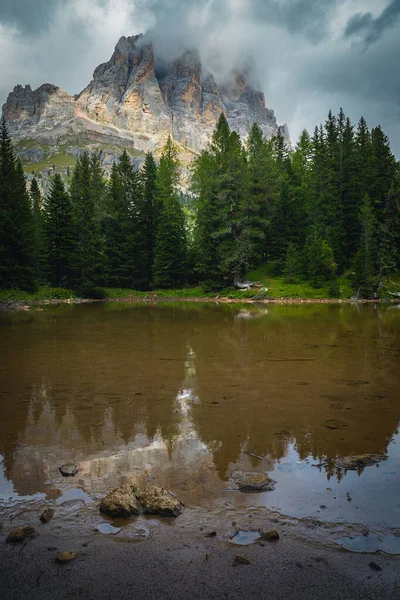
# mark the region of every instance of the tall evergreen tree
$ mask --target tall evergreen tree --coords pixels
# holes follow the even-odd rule
[[[117,287],[135,288],[140,289],[142,284],[139,276],[143,263],[144,253],[143,244],[140,244],[140,239],[146,235],[141,221],[142,189],[138,173],[133,167],[126,151],[120,156],[118,163],[113,165],[108,190],[109,194],[105,232],[108,264],[108,284]]]
[[[158,288],[174,287],[183,283],[185,278],[186,246],[185,228],[183,211],[179,203],[177,189],[179,178],[179,163],[177,157],[177,151],[170,136],[163,150],[157,174],[155,200],[160,207],[160,211],[157,226],[153,268],[153,287]]]
[[[209,150],[204,150],[194,162],[192,177],[192,190],[197,196],[193,251],[194,261],[194,269],[199,280],[212,282],[213,283],[218,282],[221,277],[220,269],[217,257],[218,242],[213,233],[217,227],[217,201],[219,174],[218,164],[214,157]]]
[[[44,225],[43,205],[44,201],[38,184],[35,177],[31,180],[30,193],[31,204],[34,224],[34,236],[35,240],[34,245],[34,253],[35,275],[36,282],[45,283],[47,278],[46,247]]]
[[[156,190],[157,166],[153,155],[150,151],[146,156],[142,172],[143,192],[142,216],[144,241],[143,249],[142,276],[144,289],[150,289],[152,278],[156,237],[156,232],[159,215],[159,206],[156,202]]]
[[[34,250],[35,236],[34,238],[34,223],[32,209],[26,187],[26,181],[21,162],[15,158],[4,117],[3,117],[0,124],[0,285],[4,287],[31,290],[35,285]]]
[[[74,238],[74,226],[70,199],[66,191],[60,174],[55,174],[51,184],[50,191],[44,203],[44,237],[46,246],[47,268],[50,281],[53,286],[60,287],[69,287],[73,282]]]
[[[70,192],[74,224],[75,245],[74,258],[74,279],[77,286],[83,287],[97,285],[102,283],[105,264],[103,248],[103,238],[101,234],[98,205],[99,181],[97,174],[93,169],[93,162],[86,151],[77,161],[71,179]]]
[[[332,249],[327,242],[321,236],[314,226],[311,230],[304,247],[303,256],[305,272],[313,286],[319,287],[325,282],[333,280],[336,275],[337,266],[334,260],[334,255]]]
[[[288,283],[293,283],[296,281],[296,277],[300,274],[301,269],[301,265],[300,258],[298,251],[295,245],[291,242],[288,246],[286,253],[283,271],[285,281]]]
[[[358,250],[355,259],[355,267],[354,286],[358,294],[367,298],[372,296],[376,290],[376,283],[378,267],[377,263],[376,230],[376,220],[372,204],[368,195],[365,195],[362,207],[361,208],[359,218],[361,226],[361,236]]]
[[[247,143],[248,161],[248,187],[246,196],[248,197],[256,217],[256,229],[258,233],[253,239],[253,258],[256,263],[266,259],[269,254],[272,234],[271,229],[271,220],[274,210],[274,204],[279,192],[279,169],[274,156],[274,140],[265,141],[262,131],[258,125],[254,124],[250,132]]]

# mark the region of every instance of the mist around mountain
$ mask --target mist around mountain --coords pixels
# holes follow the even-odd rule
[[[72,167],[84,150],[101,152],[101,162],[108,171],[125,148],[138,165],[142,164],[146,152],[151,151],[157,155],[170,135],[178,147],[181,162],[186,166],[210,142],[212,133],[221,114],[226,117],[231,128],[245,140],[254,122],[258,123],[266,139],[271,139],[279,130],[289,143],[288,127],[278,125],[274,111],[266,107],[264,94],[255,88],[253,71],[250,67],[234,69],[216,79],[208,68],[202,65],[197,49],[184,50],[173,58],[159,53],[163,50],[146,35],[120,38],[111,59],[95,69],[92,80],[80,94],[72,97],[53,84],[46,83],[33,91],[29,85],[17,85],[9,95],[3,109],[9,132],[15,143],[18,156],[23,160],[26,170],[45,173],[53,168],[65,175],[68,166]]]

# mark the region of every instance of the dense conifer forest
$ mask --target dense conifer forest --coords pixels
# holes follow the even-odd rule
[[[389,140],[380,127],[369,130],[363,117],[355,127],[341,110],[336,117],[330,112],[324,125],[315,128],[312,136],[305,130],[293,150],[288,148],[281,133],[269,141],[265,140],[259,127],[255,124],[245,145],[222,114],[209,147],[200,154],[192,165],[191,193],[184,196],[180,190],[180,169],[177,150],[169,138],[157,163],[151,153],[147,154],[143,168],[136,171],[126,151],[113,166],[109,180],[105,177],[98,154],[81,154],[67,184],[58,173],[53,176],[49,193],[43,198],[37,181],[34,177],[28,190],[21,162],[16,158],[4,119],[0,131],[0,286],[4,289],[33,290],[41,285],[71,288],[83,295],[100,294],[103,286],[144,290],[172,288],[203,283],[206,289],[215,291],[242,282],[249,270],[270,262],[288,283],[306,279],[316,288],[328,284],[331,297],[341,296],[337,278],[345,272],[350,274],[355,297],[377,298],[384,287],[385,276],[396,269],[400,258],[400,167],[390,149]]]

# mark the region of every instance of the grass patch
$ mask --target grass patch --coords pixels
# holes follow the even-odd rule
[[[47,286],[44,286],[33,292],[22,291],[17,289],[5,290],[0,290],[0,302],[5,303],[18,303],[22,302],[28,304],[40,301],[49,300],[65,300],[71,298],[75,298],[76,294],[71,290],[60,288],[55,288]]]
[[[326,299],[331,298],[330,291],[331,284],[328,283],[318,288],[313,287],[310,283],[303,278],[298,277],[296,283],[286,283],[284,276],[276,274],[276,264],[270,263],[262,265],[258,268],[247,273],[245,278],[251,281],[258,282],[264,287],[268,289],[268,296],[272,298],[290,298],[313,299]],[[354,293],[349,275],[345,274],[338,278],[338,285],[340,292],[340,297],[345,299],[352,297]]]

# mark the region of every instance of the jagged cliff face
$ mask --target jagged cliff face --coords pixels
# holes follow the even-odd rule
[[[264,94],[252,88],[243,73],[235,73],[230,83],[218,85],[211,73],[204,73],[197,50],[187,51],[174,61],[167,64],[154,54],[152,44],[147,42],[143,35],[120,39],[110,60],[96,68],[91,82],[78,96],[72,97],[55,86],[46,83],[33,92],[30,87],[16,86],[3,107],[3,112],[11,134],[15,139],[34,138],[43,143],[53,144],[64,137],[85,135],[98,142],[118,142],[142,152],[159,149],[170,134],[183,150],[197,152],[206,146],[211,138],[212,132],[221,113],[226,115],[231,127],[245,139],[254,121],[259,124],[267,138],[277,134],[278,126],[273,111],[266,108]],[[286,125],[281,130],[289,140]]]

